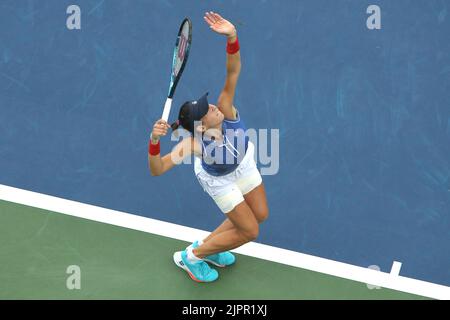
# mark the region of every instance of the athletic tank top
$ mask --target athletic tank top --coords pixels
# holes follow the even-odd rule
[[[230,120],[224,119],[222,125],[222,132],[223,140],[219,142],[213,140],[206,136],[202,136],[202,168],[208,173],[214,176],[221,176],[230,173],[236,169],[244,157],[248,147],[249,137],[245,135],[246,128],[244,123],[241,119],[238,111],[236,111],[236,120]]]

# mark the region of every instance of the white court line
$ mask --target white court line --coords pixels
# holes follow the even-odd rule
[[[394,261],[392,266],[391,268],[390,275],[393,276],[399,276],[401,267],[402,265],[402,263],[397,261]]]
[[[450,287],[401,276],[393,276],[389,273],[369,269],[284,249],[252,242],[232,251],[237,253],[287,265],[301,268],[360,282],[364,284],[369,283],[373,285],[436,299],[450,300]],[[0,200],[8,201],[68,215],[159,235],[189,242],[204,238],[209,232],[149,218],[112,210],[55,197],[6,186],[0,184]],[[398,264],[394,263],[393,270],[399,269]]]

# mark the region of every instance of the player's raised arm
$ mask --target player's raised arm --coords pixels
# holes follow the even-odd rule
[[[236,120],[236,113],[233,104],[236,86],[237,84],[241,68],[241,62],[236,27],[218,14],[213,12],[206,13],[204,18],[212,30],[227,37],[227,56],[226,67],[227,73],[224,87],[219,97],[218,103],[218,107],[224,115],[226,119]]]

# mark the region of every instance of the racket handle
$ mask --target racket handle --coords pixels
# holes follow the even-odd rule
[[[164,119],[167,123],[169,116],[172,103],[172,98],[167,98],[166,102],[165,103],[162,117],[163,121]]]

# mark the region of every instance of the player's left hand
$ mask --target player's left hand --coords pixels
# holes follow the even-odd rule
[[[232,37],[236,35],[236,29],[234,25],[225,19],[220,16],[219,14],[212,12],[209,12],[205,13],[204,19],[208,24],[212,30],[220,34],[225,35],[228,37]]]

